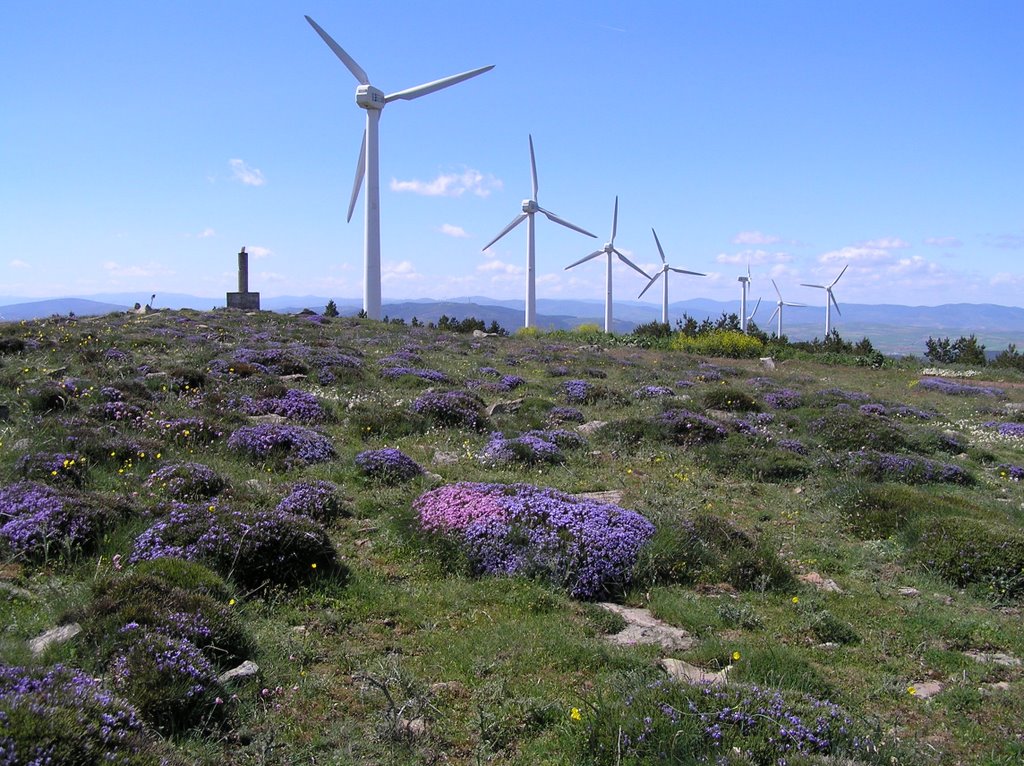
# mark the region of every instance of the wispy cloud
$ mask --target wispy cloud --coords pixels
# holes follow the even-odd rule
[[[201,239],[211,238],[216,236],[216,232],[213,228],[207,227],[195,236]]]
[[[381,278],[383,283],[405,282],[423,280],[423,275],[417,272],[411,261],[404,260],[396,263],[392,262],[382,264]]]
[[[785,252],[780,251],[772,252],[760,249],[746,249],[733,254],[721,253],[716,256],[716,262],[720,263],[739,264],[745,264],[749,262],[752,265],[783,263],[793,261],[793,256]]]
[[[12,268],[19,269],[29,269],[31,268],[30,264],[20,259],[15,259],[10,261],[8,265]]]
[[[882,249],[886,250],[893,249],[902,249],[910,247],[910,243],[898,237],[885,237],[877,239],[869,240],[862,243],[863,247],[873,249]]]
[[[265,179],[261,170],[252,167],[248,165],[241,159],[230,159],[229,164],[232,170],[233,178],[245,185],[256,186],[261,186],[265,184]]]
[[[522,267],[507,263],[497,259],[492,259],[476,267],[476,272],[487,273],[495,273],[511,275],[520,275],[524,273],[524,269]]]
[[[104,270],[112,277],[161,277],[173,275],[175,272],[160,264],[153,262],[147,264],[126,266],[113,261],[107,261],[102,264]]]
[[[390,185],[391,190],[398,192],[410,192],[426,196],[440,196],[459,197],[468,192],[480,197],[486,197],[496,190],[500,190],[503,186],[502,181],[491,175],[486,175],[477,170],[471,169],[466,169],[460,173],[442,173],[434,179],[429,181],[422,181],[417,179],[405,181],[392,178]]]
[[[257,259],[260,259],[268,257],[273,254],[273,251],[268,248],[258,246],[246,247],[246,249],[248,254]]]
[[[440,232],[448,236],[455,238],[466,238],[470,235],[461,227],[445,223],[439,229]]]
[[[732,240],[733,244],[758,245],[766,245],[775,244],[781,241],[781,237],[774,235],[766,234],[756,230],[752,231],[743,231],[734,236]]]
[[[931,246],[951,248],[949,247],[959,247],[963,246],[963,242],[959,238],[952,236],[943,236],[939,237],[928,237],[924,239],[924,243]]]
[[[882,262],[891,260],[892,256],[888,249],[879,247],[873,247],[866,244],[862,246],[848,246],[822,254],[818,259],[821,264],[833,264],[839,262],[864,263]]]
[[[998,248],[1009,249],[1019,249],[1024,248],[1024,235],[1018,234],[1000,234],[996,235],[988,235],[986,238],[987,243]]]

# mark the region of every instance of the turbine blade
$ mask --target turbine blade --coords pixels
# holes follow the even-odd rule
[[[806,307],[806,304],[787,302],[783,301],[783,305],[794,307]]]
[[[839,280],[843,275],[850,264],[846,264],[843,269],[837,277],[832,282],[828,287],[833,287]]]
[[[838,304],[835,299],[833,294],[829,289],[828,294],[829,298],[836,311],[841,315],[841,311]]]
[[[591,237],[596,238],[596,236],[588,231],[565,220],[553,213],[542,208],[537,209],[544,214],[549,220]]]
[[[665,255],[659,239],[655,231],[652,226],[652,232],[656,241],[660,256],[663,264],[667,263]]]
[[[748,259],[747,268],[747,282],[749,283],[751,280],[750,264]]]
[[[782,308],[778,305],[777,304],[775,311],[772,313],[767,321],[768,321],[769,324],[779,313],[781,309]]]
[[[780,292],[774,279],[771,279],[772,283],[775,290],[778,296],[780,301],[782,300],[781,292]]]
[[[364,132],[352,190],[350,200],[347,217],[347,222],[351,221],[353,213],[359,194],[365,171],[366,143],[366,132],[364,128]]]
[[[800,286],[805,286],[822,289],[827,289],[826,286],[822,285],[803,283],[799,283],[802,285]]]
[[[693,271],[686,270],[673,267],[667,267],[672,271],[679,273],[700,276],[706,276],[706,274]]]
[[[747,318],[748,321],[753,319],[757,312],[762,298],[758,297],[757,301],[753,310]]]
[[[532,199],[536,201],[538,193],[538,179],[535,158],[534,148],[532,138],[532,133],[529,136],[530,157],[531,163],[532,185],[532,190],[533,194]]]
[[[651,278],[647,285],[643,290],[638,296],[638,299],[642,297],[647,291],[658,279],[664,272],[660,271]]]
[[[613,248],[613,252],[617,255],[619,259],[642,275],[648,279],[653,278],[621,253]]]
[[[618,202],[618,198],[616,195],[613,216],[613,224],[610,242],[613,246],[617,230],[617,222]]]
[[[513,229],[524,220],[528,217],[526,213],[522,213],[517,216],[495,237],[486,245],[481,250],[486,250]]]
[[[606,252],[602,249],[603,250],[598,250],[571,264],[564,269],[567,270],[590,260]]]
[[[354,76],[360,84],[369,85],[369,79],[366,73],[350,55],[324,30],[310,17],[306,14],[305,18],[307,21],[335,54],[345,65]]]
[[[395,100],[411,100],[437,91],[466,80],[493,69],[494,64],[483,67],[437,80],[390,94],[385,97],[385,103],[389,103]]]

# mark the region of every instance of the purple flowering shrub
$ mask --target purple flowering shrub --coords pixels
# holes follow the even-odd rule
[[[438,383],[447,383],[451,382],[449,376],[442,372],[435,369],[404,366],[394,366],[390,367],[383,367],[379,373],[382,378],[393,380],[405,378],[408,379],[416,379],[429,382]]]
[[[338,518],[349,514],[349,510],[341,494],[340,488],[334,483],[323,480],[311,480],[294,483],[288,493],[275,508],[279,512],[304,516],[324,524],[330,524]]]
[[[426,392],[415,399],[411,407],[412,411],[427,418],[437,425],[479,429],[484,426],[483,402],[480,398],[468,392],[460,391],[449,391],[447,392]]]
[[[832,702],[804,693],[732,682],[725,687],[665,680],[643,681],[630,677],[621,680],[618,688],[599,703],[587,721],[586,741],[595,764],[640,763],[726,763],[721,754],[738,753],[742,758],[727,763],[759,764],[816,763],[889,763],[887,751],[879,755],[879,747],[844,710]],[[828,760],[810,760],[817,756]]]
[[[986,423],[985,425],[995,429],[1000,436],[1016,439],[1024,439],[1024,423],[1011,421],[999,423],[998,422]]]
[[[646,385],[632,392],[632,398],[640,400],[674,396],[675,392],[672,388],[661,385]]]
[[[176,462],[165,465],[151,474],[142,485],[157,494],[165,496],[171,499],[184,501],[209,499],[218,495],[226,489],[228,485],[226,480],[211,468],[203,464],[191,462]]]
[[[155,431],[163,438],[169,438],[176,444],[180,446],[193,446],[211,444],[223,436],[223,432],[203,419],[196,417],[180,417],[180,418],[158,419],[155,424]]]
[[[70,495],[48,486],[34,482],[23,481],[0,488],[0,541],[16,555],[33,561],[46,560],[57,554],[79,552],[93,545],[105,529],[112,525],[119,514],[118,509],[110,505],[95,503],[84,496]]]
[[[580,379],[572,379],[564,382],[561,387],[565,400],[570,404],[577,404],[592,403],[600,399],[598,387],[588,381]]]
[[[283,466],[288,467],[326,462],[336,458],[336,451],[329,439],[317,432],[301,426],[270,424],[260,424],[240,427],[232,433],[227,442],[229,448],[258,461],[280,462]]]
[[[310,424],[324,422],[327,418],[326,413],[314,394],[296,389],[287,389],[282,396],[257,399],[244,395],[236,404],[237,408],[249,415],[259,415],[272,414],[279,415],[291,421]]]
[[[547,414],[547,421],[554,424],[567,423],[585,423],[585,416],[581,411],[573,407],[559,406],[555,406],[550,409]]]
[[[810,397],[812,405],[823,408],[833,407],[839,404],[860,404],[870,402],[872,397],[866,393],[855,391],[849,391],[838,388],[827,388],[816,392]]]
[[[382,483],[394,485],[406,482],[422,474],[424,470],[415,461],[396,448],[383,448],[363,451],[357,454],[354,461],[357,468],[363,476],[376,480]]]
[[[918,382],[916,387],[920,390],[940,393],[952,396],[971,396],[1004,397],[1006,392],[998,387],[970,385],[943,378],[922,377]]]
[[[782,388],[777,390],[766,392],[762,398],[764,402],[769,408],[779,410],[790,410],[798,408],[803,404],[803,398],[801,393],[795,390],[787,388]]]
[[[84,483],[87,475],[88,461],[83,455],[76,453],[59,453],[40,452],[24,454],[18,459],[14,467],[22,478],[41,481],[59,486],[80,488]]]
[[[517,437],[508,437],[499,432],[492,433],[489,441],[480,455],[481,460],[487,463],[503,464],[516,463],[531,465],[546,463],[555,464],[564,462],[563,449],[577,448],[585,444],[583,437],[576,433],[562,429],[544,430],[537,429],[526,432]]]
[[[1012,464],[999,464],[995,469],[997,476],[1002,479],[1018,482],[1024,479],[1024,466],[1020,466]]]
[[[654,526],[639,514],[608,503],[574,497],[556,490],[523,484],[505,485],[459,483],[425,493],[413,505],[424,530],[440,533],[457,542],[465,553],[474,573],[490,575],[520,575],[539,578],[567,591],[572,597],[586,599],[596,598],[629,582],[638,554],[654,532]]]
[[[1024,595],[1024,534],[1019,527],[955,515],[939,518],[925,518],[918,525],[918,535],[913,553],[914,558],[927,569],[960,587],[977,584],[989,587],[989,595],[999,600],[1017,598]]]
[[[114,689],[137,709],[144,720],[165,736],[180,733],[199,726],[212,729],[223,722],[225,707],[219,699],[226,695],[213,666],[198,648],[188,640],[153,631],[135,623],[128,623],[118,630],[119,649],[109,663],[108,672]]]
[[[835,468],[846,471],[852,475],[876,481],[897,481],[911,484],[930,483],[946,483],[969,485],[974,483],[974,477],[964,469],[958,465],[911,455],[904,455],[868,450],[860,450],[833,457],[832,463]]]
[[[681,445],[690,445],[710,443],[724,439],[727,435],[726,429],[719,423],[703,415],[685,409],[669,409],[656,416],[654,422],[664,433],[669,440]]]
[[[32,668],[0,664],[0,761],[4,766],[115,763],[131,766],[158,766],[162,763],[174,763],[168,750],[149,733],[138,711],[122,699],[113,695],[95,679],[82,671],[59,665]]]

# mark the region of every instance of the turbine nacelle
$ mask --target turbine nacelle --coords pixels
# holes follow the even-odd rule
[[[382,110],[386,103],[386,96],[380,89],[368,84],[362,84],[357,87],[355,96],[356,104],[363,109],[371,110]]]
[[[532,214],[540,211],[538,203],[533,199],[527,199],[522,201],[522,209],[523,213],[528,214]]]

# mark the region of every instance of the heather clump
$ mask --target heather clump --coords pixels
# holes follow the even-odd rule
[[[897,481],[911,484],[932,483],[947,483],[965,485],[974,483],[974,477],[959,465],[916,456],[888,453],[871,450],[857,450],[857,451],[835,456],[832,461],[833,466],[852,475],[877,481]]]
[[[711,388],[702,394],[702,401],[704,408],[736,412],[757,412],[761,409],[759,403],[749,394],[738,389],[727,386]]]
[[[440,533],[457,542],[466,554],[472,570],[477,574],[534,577],[566,590],[572,597],[584,599],[595,598],[629,583],[639,552],[654,532],[654,526],[639,514],[608,503],[574,497],[556,490],[523,484],[497,485],[461,483],[425,493],[413,505],[424,530]]]
[[[73,495],[36,482],[22,481],[0,488],[0,539],[14,555],[33,561],[45,561],[58,555],[79,553],[90,548],[108,527],[112,526],[118,514],[116,507],[103,504],[83,495]]]
[[[308,517],[323,524],[329,524],[342,516],[348,515],[349,510],[338,486],[332,482],[321,480],[311,480],[294,483],[288,493],[276,506],[276,511]]]
[[[237,404],[238,409],[249,415],[259,415],[274,414],[295,422],[311,424],[324,422],[327,416],[317,397],[312,393],[296,389],[288,389],[280,397],[254,398],[246,396],[242,397]]]
[[[793,389],[785,388],[781,388],[776,390],[766,392],[762,398],[764,402],[769,408],[779,410],[793,410],[803,405],[803,397],[801,393]]]
[[[668,409],[654,418],[656,425],[660,427],[669,439],[677,444],[688,446],[718,441],[725,438],[728,432],[721,424],[703,415],[684,409]]]
[[[384,448],[380,449],[363,451],[356,455],[355,460],[356,466],[362,475],[385,484],[398,484],[406,482],[422,474],[424,470],[414,460],[396,448]]]
[[[57,764],[87,764],[111,762],[133,766],[158,766],[177,762],[163,744],[150,734],[138,710],[102,686],[99,681],[82,671],[61,665],[34,668],[0,664],[0,761],[6,766]]]
[[[281,463],[285,467],[306,465],[330,461],[336,457],[336,451],[328,438],[311,429],[300,426],[277,424],[260,424],[252,426],[243,426],[234,431],[227,442],[229,448],[255,460]]]
[[[81,488],[86,481],[89,461],[80,453],[63,453],[37,452],[21,455],[14,467],[21,477],[25,479],[41,481],[57,486]]]
[[[155,423],[155,431],[163,438],[170,439],[174,444],[185,447],[192,447],[210,444],[221,438],[223,434],[216,426],[201,418],[195,417],[159,418]]]
[[[202,504],[192,506],[177,504],[170,512],[134,540],[131,561],[141,561],[169,556],[202,563],[222,575],[246,587],[258,588],[268,584],[296,586],[327,575],[344,576],[347,572],[322,525],[306,517],[277,511],[253,510],[235,510]]]
[[[414,413],[424,416],[436,425],[456,427],[481,428],[485,422],[482,399],[468,392],[462,391],[449,391],[447,392],[426,392],[413,401],[411,408]]]
[[[534,465],[546,463],[554,464],[564,462],[565,457],[560,447],[557,436],[552,432],[535,430],[513,437],[506,436],[499,432],[494,432],[480,454],[481,461],[488,464],[503,464],[520,463],[526,465]],[[579,439],[578,435],[567,432],[563,432]]]
[[[658,385],[647,385],[633,391],[632,398],[640,400],[675,396],[674,390],[668,386]]]
[[[965,397],[980,396],[996,398],[1005,397],[1005,391],[999,387],[973,385],[965,384],[943,378],[922,377],[918,382],[916,388],[923,391],[939,393],[951,396],[961,396]]]
[[[151,474],[144,483],[145,487],[156,494],[175,500],[187,501],[209,499],[217,496],[227,488],[228,484],[225,478],[204,464],[191,462],[176,462],[165,465]]]
[[[825,449],[839,450],[882,449],[889,451],[898,451],[906,449],[910,443],[906,432],[899,424],[863,413],[855,409],[837,408],[811,421],[807,427],[808,432],[818,440]]]

